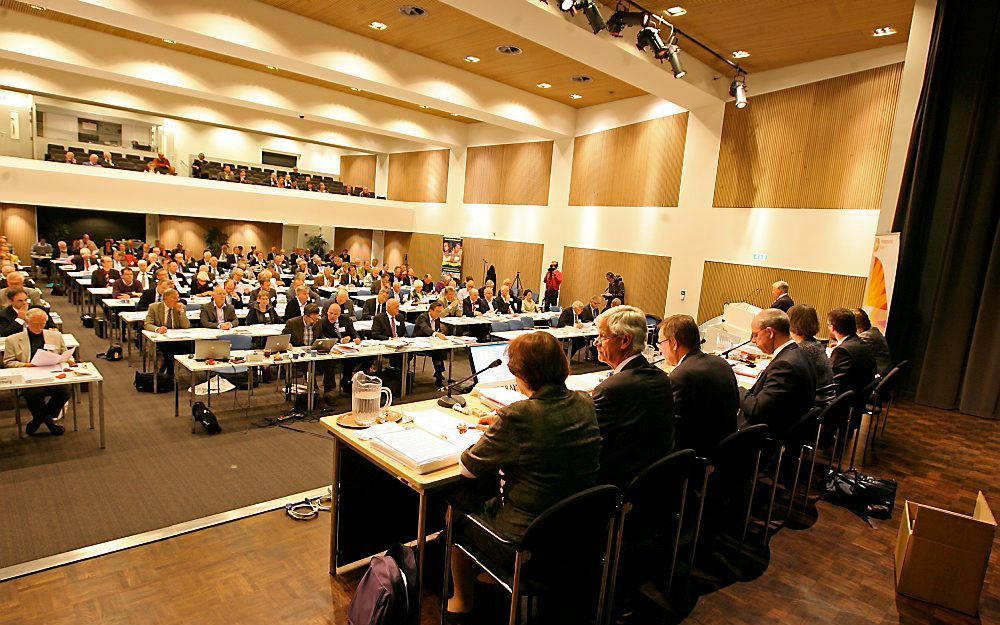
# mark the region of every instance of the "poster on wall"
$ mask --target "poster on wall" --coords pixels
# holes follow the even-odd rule
[[[461,277],[463,252],[462,245],[462,238],[443,237],[442,254],[442,273],[448,274],[460,280]]]
[[[897,268],[900,236],[898,232],[890,234],[876,236],[873,249],[872,259],[866,286],[863,308],[868,314],[873,325],[878,327],[885,334]]]

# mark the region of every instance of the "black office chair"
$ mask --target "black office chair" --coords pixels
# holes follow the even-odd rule
[[[846,447],[847,439],[850,434],[850,420],[855,401],[855,395],[853,391],[847,391],[837,397],[823,409],[818,418],[819,428],[817,439],[821,445],[827,442],[826,437],[832,437],[828,458],[827,473],[832,470],[834,458],[836,459],[838,472],[842,471],[842,462]],[[814,460],[810,472],[810,480],[806,483],[811,485],[812,471],[815,465]]]
[[[579,599],[597,596],[595,623],[602,623],[616,516],[620,506],[620,490],[613,486],[605,485],[593,487],[569,497],[552,506],[533,521],[519,543],[502,536],[477,517],[449,505],[447,516],[444,583],[442,587],[441,622],[445,622],[449,589],[451,548],[458,548],[472,559],[512,595],[508,623],[517,624],[522,596],[534,597],[551,596],[557,580],[572,588]],[[456,517],[462,521],[473,524],[475,531],[485,539],[507,548],[513,552],[513,563],[498,562],[478,550],[472,543],[456,537],[454,530]],[[600,568],[599,585],[592,575]]]
[[[629,581],[625,593],[631,593],[642,578],[653,571],[638,571],[643,564],[661,570],[662,559],[658,555],[649,559],[650,554],[665,548],[670,549],[663,596],[669,599],[672,587],[681,537],[689,481],[696,463],[696,452],[690,448],[672,453],[651,465],[638,474],[624,490],[618,526],[607,601],[609,622],[614,611],[616,585],[620,576]]]
[[[766,424],[757,424],[730,434],[718,444],[709,457],[714,469],[710,482],[712,491],[710,517],[713,523],[731,517],[730,497],[738,494],[741,498],[745,496],[746,503],[742,518],[742,527],[737,549],[737,557],[742,554],[750,521],[762,455],[767,442],[768,428]]]
[[[812,468],[815,464],[815,454],[819,444],[820,423],[819,418],[825,409],[816,405],[795,424],[789,430],[785,438],[785,447],[788,452],[793,453],[798,449],[798,457],[793,477],[791,483],[788,505],[783,519],[786,523],[790,517],[795,499],[802,466],[807,452],[812,458],[812,466],[810,470],[810,481],[812,476]],[[804,513],[808,497],[808,486],[806,498],[803,508]]]
[[[861,431],[865,415],[869,416],[869,422],[868,429],[865,436],[865,444],[862,450],[863,457],[866,455],[868,434],[871,430],[873,425],[869,405],[874,395],[875,390],[882,379],[878,374],[863,390],[860,397],[855,398],[851,420],[851,432],[853,436],[852,452],[849,465],[851,471],[856,469],[855,462],[859,439],[861,439]]]
[[[878,437],[884,435],[885,425],[887,421],[896,390],[907,365],[908,361],[904,360],[889,371],[884,377],[877,381],[871,397],[871,401],[868,412],[869,418],[869,428],[866,434],[866,439],[862,459],[862,465],[867,464],[869,447],[874,455],[874,446]],[[880,421],[882,429],[881,435],[879,431]]]

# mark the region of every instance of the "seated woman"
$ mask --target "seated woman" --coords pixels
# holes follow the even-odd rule
[[[464,476],[496,482],[499,470],[504,474],[501,490],[482,505],[476,505],[475,514],[501,534],[515,541],[522,539],[527,528],[541,513],[556,503],[596,484],[601,441],[594,405],[589,396],[568,390],[569,363],[557,339],[547,333],[538,332],[519,337],[508,344],[509,368],[520,391],[529,398],[500,409],[495,417],[484,418],[479,425],[489,427],[478,442],[462,454],[459,467]],[[473,561],[456,548],[451,560],[455,591],[448,604],[448,610],[460,620],[471,611],[476,567]],[[491,541],[481,539],[479,534],[471,534],[470,539],[497,560],[510,558],[510,554]]]
[[[540,312],[540,309],[538,305],[534,300],[533,293],[529,288],[523,295],[521,305],[521,311],[524,313],[529,313]]]
[[[270,291],[266,290],[258,290],[256,301],[251,307],[244,323],[245,325],[268,324],[277,324],[281,322],[280,317],[271,303]]]
[[[817,395],[817,401],[826,401],[832,398],[835,391],[831,389],[828,393],[819,391],[834,384],[831,366],[824,346],[814,337],[819,329],[818,315],[814,308],[805,304],[797,304],[788,310],[791,337],[805,353],[813,369],[816,381]]]

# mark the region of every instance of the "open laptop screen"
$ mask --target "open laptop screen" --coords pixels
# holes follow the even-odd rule
[[[507,343],[499,343],[474,346],[468,349],[471,367],[473,371],[477,371],[488,365],[498,358],[502,360],[502,365],[484,372],[477,376],[477,383],[487,385],[506,385],[514,382],[514,377],[508,368]]]

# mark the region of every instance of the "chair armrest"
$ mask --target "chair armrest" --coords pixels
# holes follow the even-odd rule
[[[501,544],[508,545],[517,548],[519,544],[501,535],[491,528],[476,516],[472,514],[453,507],[452,509],[453,515],[457,515],[462,517],[476,525],[495,540]]]

